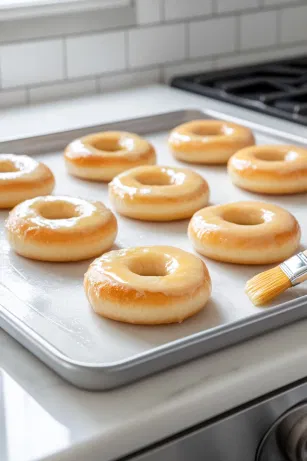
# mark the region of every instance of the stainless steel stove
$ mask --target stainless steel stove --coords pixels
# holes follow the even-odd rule
[[[302,381],[249,403],[210,421],[186,431],[131,456],[125,457],[120,461],[307,461],[307,382]]]
[[[177,77],[173,79],[172,86],[195,93],[207,96],[264,113],[305,125],[307,125],[307,55],[295,58],[263,64],[241,67],[233,69]]]

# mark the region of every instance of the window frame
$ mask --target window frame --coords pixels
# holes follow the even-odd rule
[[[107,30],[122,28],[133,27],[136,23],[135,0],[76,0],[73,8],[67,8],[67,10],[53,6],[49,11],[46,5],[40,10],[36,10],[30,7],[26,7],[27,11],[25,15],[20,15],[18,11],[9,11],[5,18],[0,9],[0,53],[2,44],[8,44],[16,42],[25,42],[33,40],[40,40],[56,38],[62,38],[66,36],[87,34],[94,33],[101,33]],[[69,3],[64,0],[61,7],[65,4]],[[46,3],[51,1],[47,0],[42,0]]]
[[[17,4],[9,5],[9,0],[0,0],[0,21],[6,21],[25,18],[30,18],[45,17],[51,15],[84,12],[105,9],[131,6],[133,0],[63,0],[60,4],[58,0],[17,0]]]

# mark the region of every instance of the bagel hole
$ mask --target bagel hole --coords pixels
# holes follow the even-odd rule
[[[129,264],[130,271],[138,275],[143,276],[155,276],[162,277],[168,275],[168,270],[167,266],[168,260],[162,255],[155,254],[157,255],[150,254],[152,255],[143,255],[137,258],[132,259]]]
[[[114,152],[118,151],[123,150],[123,148],[119,141],[119,139],[115,138],[104,138],[102,139],[98,139],[94,141],[91,143],[93,147],[101,151]]]
[[[195,135],[204,136],[232,135],[234,131],[232,127],[226,124],[222,124],[218,121],[214,122],[213,120],[213,122],[208,124],[206,123],[205,125],[200,123],[193,128],[192,131]]]
[[[137,181],[143,185],[158,186],[165,186],[172,185],[173,183],[173,178],[165,172],[144,172],[139,174],[136,178]]]
[[[194,127],[192,131],[195,135],[204,136],[213,136],[220,135],[222,132],[221,127],[220,125],[214,126],[205,126],[200,124]]]
[[[282,152],[269,150],[267,151],[263,150],[265,151],[254,152],[256,153],[254,155],[256,159],[269,162],[284,161],[286,158],[286,154]]]
[[[260,212],[256,210],[250,211],[245,213],[241,210],[237,209],[231,209],[233,210],[228,210],[224,212],[223,217],[224,220],[233,224],[241,225],[245,226],[258,225],[263,223],[264,221],[262,216]]]
[[[70,203],[66,202],[51,202],[49,203],[44,203],[40,210],[40,215],[44,218],[49,220],[53,220],[68,219],[73,218],[79,216],[74,205]]]
[[[12,162],[8,160],[2,160],[4,161],[0,161],[0,173],[9,173],[18,171],[18,170]]]

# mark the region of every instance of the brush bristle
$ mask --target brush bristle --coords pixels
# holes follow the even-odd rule
[[[290,281],[286,274],[278,266],[274,268],[259,274],[255,276],[247,282],[245,287],[245,291],[254,305],[264,305],[285,291],[292,286]]]

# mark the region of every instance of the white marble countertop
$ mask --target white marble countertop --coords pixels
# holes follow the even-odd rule
[[[306,338],[307,320],[295,324],[245,343],[197,360],[117,390],[101,393],[91,393],[79,390],[66,383],[20,346],[0,329],[0,461],[30,461],[45,460],[76,461],[106,461],[113,460],[179,431],[305,376],[307,372],[307,347]],[[0,112],[0,140],[93,124],[106,121],[178,109],[206,107],[241,116],[273,126],[275,120],[253,113],[161,86],[144,88],[64,102]],[[301,135],[303,128],[286,122],[278,122],[278,128]]]

